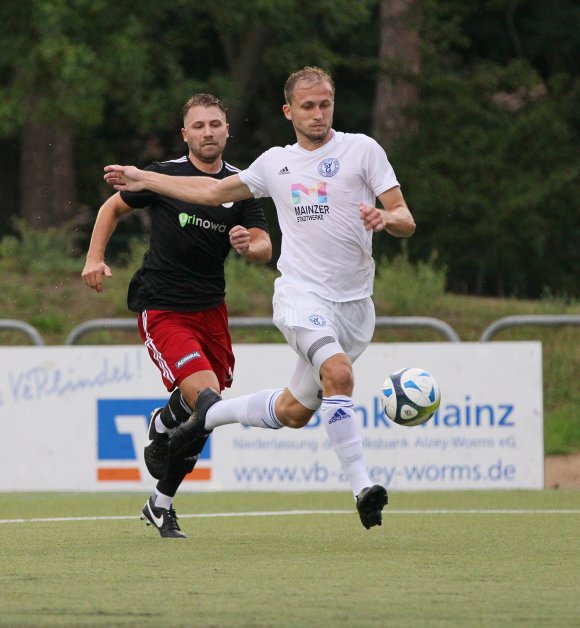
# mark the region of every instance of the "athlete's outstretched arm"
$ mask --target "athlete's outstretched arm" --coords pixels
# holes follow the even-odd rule
[[[252,198],[252,194],[247,186],[240,180],[238,175],[232,175],[222,179],[215,179],[211,177],[177,177],[139,169],[133,166],[108,165],[104,168],[105,172],[104,179],[110,186],[119,191],[140,191],[146,189],[167,196],[188,202],[212,206],[217,206],[225,202],[232,202]]]

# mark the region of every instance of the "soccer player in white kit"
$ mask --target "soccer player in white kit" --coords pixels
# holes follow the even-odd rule
[[[117,190],[150,190],[186,201],[214,205],[250,198],[270,196],[274,201],[282,234],[281,252],[277,266],[282,276],[276,280],[273,301],[273,320],[299,357],[291,381],[285,389],[266,390],[224,401],[212,388],[200,392],[192,418],[178,428],[169,440],[168,459],[199,438],[220,425],[234,423],[271,429],[304,427],[318,408],[331,445],[351,486],[362,524],[367,528],[382,524],[382,510],[388,501],[386,488],[371,483],[365,463],[359,426],[353,407],[352,395],[354,384],[352,364],[370,343],[374,329],[372,232],[384,230],[396,237],[410,237],[416,227],[388,158],[376,141],[366,135],[342,133],[333,130],[334,84],[331,77],[318,67],[307,67],[290,75],[285,86],[284,116],[292,122],[298,142],[290,146],[270,148],[242,172],[219,180],[203,177],[171,177],[126,166],[106,166],[105,180]],[[377,197],[383,208],[374,207]]]

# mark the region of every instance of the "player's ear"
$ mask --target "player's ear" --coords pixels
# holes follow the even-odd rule
[[[288,104],[284,104],[282,108],[284,114],[287,120],[292,120],[292,115],[290,106]]]
[[[187,142],[186,129],[184,128],[181,129],[182,137],[183,141],[186,142]]]

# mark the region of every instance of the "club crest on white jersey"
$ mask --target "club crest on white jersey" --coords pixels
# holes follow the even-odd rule
[[[327,158],[320,162],[318,169],[319,174],[325,177],[331,177],[337,174],[340,168],[339,160],[335,158]]]

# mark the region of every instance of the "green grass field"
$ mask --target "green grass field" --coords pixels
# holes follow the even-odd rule
[[[190,537],[185,540],[164,540],[137,518],[147,495],[130,493],[85,494],[69,493],[0,494],[0,528],[3,563],[1,574],[0,626],[317,626],[350,627],[399,626],[580,626],[580,491],[480,492],[393,493],[381,528],[364,531],[346,493],[243,493],[183,494],[175,500],[182,528]]]

